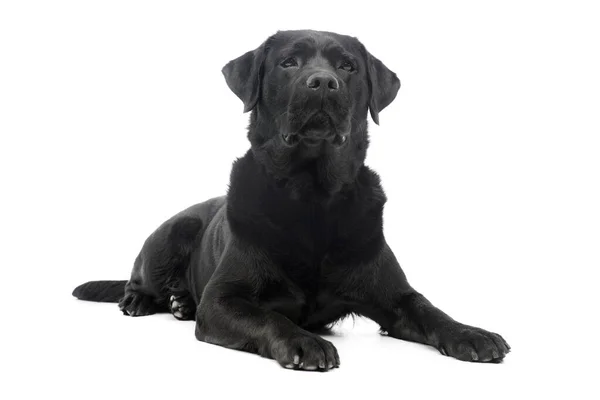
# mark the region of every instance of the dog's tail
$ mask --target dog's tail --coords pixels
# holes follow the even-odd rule
[[[73,296],[81,300],[101,302],[110,302],[117,303],[124,295],[125,286],[128,281],[122,280],[124,281],[91,281],[83,284],[74,289],[72,293]]]

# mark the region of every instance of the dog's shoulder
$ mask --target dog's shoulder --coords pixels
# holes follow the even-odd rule
[[[356,182],[356,186],[360,192],[360,200],[364,202],[364,205],[374,205],[383,207],[387,200],[387,198],[383,189],[379,175],[374,171],[365,165],[362,165],[357,176]]]

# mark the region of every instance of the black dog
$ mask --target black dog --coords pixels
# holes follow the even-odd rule
[[[80,299],[117,302],[125,315],[140,316],[168,310],[179,320],[195,319],[197,340],[256,353],[277,360],[283,367],[308,370],[328,370],[341,364],[335,346],[314,333],[353,313],[375,320],[389,336],[435,346],[442,354],[468,361],[499,362],[511,349],[504,339],[497,334],[457,322],[438,309],[411,287],[383,236],[382,215],[386,198],[377,175],[363,164],[368,146],[367,111],[377,124],[379,112],[393,101],[400,87],[398,77],[354,38],[327,32],[287,31],[275,34],[258,48],[228,63],[222,70],[230,88],[244,103],[245,111],[252,111],[248,135],[252,148],[233,164],[228,195],[190,207],[164,223],[146,241],[135,263],[130,280],[90,282],[76,288],[73,294]]]

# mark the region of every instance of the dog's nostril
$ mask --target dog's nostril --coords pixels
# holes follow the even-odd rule
[[[339,84],[337,80],[336,79],[332,77],[329,81],[328,84],[328,88],[331,90],[336,90],[339,88]]]
[[[318,89],[320,86],[320,80],[317,78],[310,77],[307,82],[307,86],[312,89]],[[314,79],[311,79],[312,78]]]

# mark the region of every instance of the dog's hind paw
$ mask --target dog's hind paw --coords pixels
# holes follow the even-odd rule
[[[193,320],[195,316],[195,304],[192,298],[188,295],[179,296],[171,295],[169,303],[169,307],[171,312],[176,319],[183,320]]]
[[[154,297],[149,295],[132,291],[126,293],[119,303],[119,309],[122,311],[124,315],[136,317],[150,315],[156,313],[156,305],[154,301]]]

